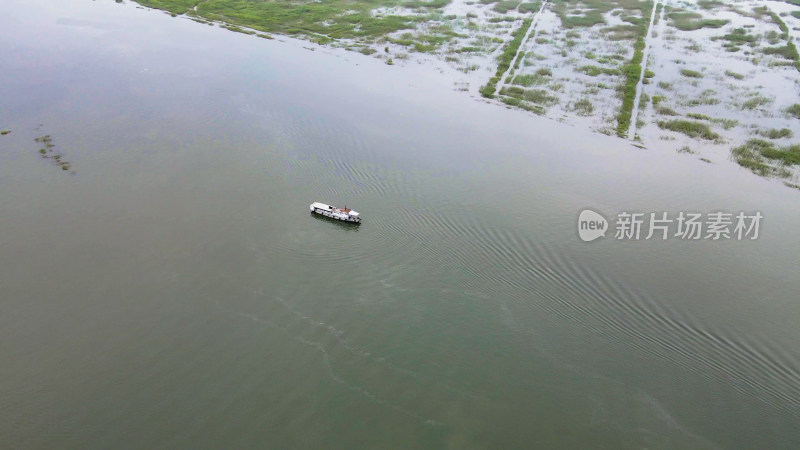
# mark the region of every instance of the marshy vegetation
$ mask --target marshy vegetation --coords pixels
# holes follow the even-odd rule
[[[772,142],[761,139],[750,139],[743,144],[732,149],[731,153],[737,163],[741,166],[749,169],[755,173],[764,176],[769,176],[788,177],[791,173],[786,167],[800,164],[800,144],[795,144],[784,147],[776,147]]]
[[[694,70],[688,69],[681,69],[680,72],[684,77],[695,78],[702,78],[703,74],[700,72]]]
[[[642,67],[643,51],[645,46],[644,37],[639,37],[634,46],[634,54],[630,63],[624,68],[625,78],[624,91],[621,108],[618,116],[616,132],[619,137],[626,137],[630,126],[632,114],[634,106],[636,91],[640,76]]]
[[[512,60],[517,54],[518,50],[532,23],[532,19],[525,19],[520,27],[515,31],[511,40],[504,48],[498,59],[498,64],[495,75],[489,81],[480,91],[483,96],[487,98],[493,98],[498,84],[501,80],[501,78],[510,67]]]
[[[37,143],[41,144],[41,148],[38,151],[42,159],[52,160],[55,163],[56,167],[60,167],[62,171],[69,171],[72,165],[69,161],[65,160],[61,154],[55,153],[54,149],[55,145],[50,135],[43,135],[34,139]]]
[[[547,1],[479,0],[462,3],[449,0],[325,0],[275,0],[270,2],[229,0],[136,0],[142,4],[241,33],[270,38],[272,33],[296,36],[321,44],[345,48],[393,65],[438,60],[465,75],[454,85],[500,103],[564,121],[583,123],[600,132],[636,140],[640,146],[670,146],[675,150],[689,148],[700,157],[710,148],[726,145],[738,148],[737,141],[756,136],[767,142],[792,139],[800,130],[800,105],[776,93],[797,90],[787,71],[800,70],[800,57],[790,31],[800,29],[800,0],[789,0],[799,11],[776,13],[768,3],[710,0],[666,4],[653,0],[553,0]],[[772,147],[781,157],[762,146],[745,164],[781,165],[785,171],[794,154],[790,147]],[[769,83],[785,78],[790,81],[774,89]],[[779,70],[787,77],[764,77]],[[642,94],[637,104],[636,94],[640,86]],[[765,127],[765,118],[776,120]]]
[[[699,138],[709,140],[719,139],[720,135],[712,131],[708,125],[701,122],[679,119],[673,119],[675,120],[661,121],[656,122],[660,128],[681,133],[693,138]]]
[[[793,131],[787,128],[778,129],[772,128],[770,129],[757,129],[755,133],[763,137],[770,139],[779,139],[792,138],[794,135]]]
[[[695,12],[678,10],[674,10],[667,15],[667,16],[674,27],[682,31],[693,31],[705,28],[719,28],[727,24],[730,21],[719,19],[711,19],[705,18],[702,14]]]

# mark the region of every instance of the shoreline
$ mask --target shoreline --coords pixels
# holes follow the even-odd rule
[[[626,107],[631,109],[623,139],[642,149],[654,149],[685,154],[706,163],[734,164],[795,188],[800,182],[800,166],[790,163],[794,157],[793,137],[800,134],[800,118],[792,120],[786,111],[793,105],[778,103],[778,93],[791,89],[800,94],[800,73],[782,63],[783,55],[757,54],[784,41],[791,44],[800,25],[800,17],[787,14],[800,8],[774,1],[763,2],[741,1],[718,7],[700,1],[678,7],[663,1],[622,4],[613,0],[577,15],[563,3],[538,2],[499,6],[507,2],[479,3],[458,0],[416,8],[380,7],[371,11],[375,20],[391,17],[419,18],[416,26],[365,38],[353,36],[336,38],[307,29],[290,35],[276,34],[239,23],[203,17],[202,1],[181,15],[135,2],[136,6],[266,39],[297,39],[308,51],[342,49],[379,60],[388,65],[423,65],[448,76],[454,89],[480,99],[481,89],[498,66],[493,60],[507,48],[520,28],[533,19],[507,68],[497,79],[494,98],[482,100],[608,135],[619,134]],[[629,105],[620,102],[626,70],[636,70],[637,74]],[[751,47],[733,52],[721,36],[736,36],[742,29]],[[638,37],[643,45],[643,61],[638,65],[636,53],[625,47]],[[749,95],[750,103],[738,99]],[[483,42],[482,48],[468,45]],[[751,87],[766,78],[770,81]]]

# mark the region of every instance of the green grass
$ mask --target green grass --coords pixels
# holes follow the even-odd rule
[[[729,70],[726,70],[725,73],[726,76],[733,78],[737,80],[743,80],[745,76],[742,74],[737,73]]]
[[[532,74],[524,74],[522,75],[518,75],[513,78],[512,84],[527,87],[535,85],[543,85],[548,83],[549,78],[543,76]]]
[[[772,100],[759,94],[751,96],[741,104],[741,109],[746,110],[753,110],[761,106],[764,106],[772,103]]]
[[[560,8],[554,7],[553,9],[559,17],[564,28],[569,29],[579,27],[590,27],[598,24],[605,23],[602,12],[597,10],[586,10],[583,15],[569,15]]]
[[[725,25],[729,22],[728,20],[714,19],[706,19],[701,14],[694,12],[676,11],[670,13],[667,15],[670,20],[672,25],[682,31],[692,31],[704,28],[719,28]]]
[[[35,138],[34,141],[44,145],[44,147],[39,149],[38,151],[43,159],[48,159],[53,161],[59,167],[66,171],[71,167],[71,163],[65,160],[62,160],[62,155],[58,154],[53,154],[53,148],[55,148],[51,135],[44,135]],[[52,154],[49,156],[48,152]]]
[[[625,16],[630,18],[630,14],[634,11],[639,11],[642,17],[649,17],[649,12],[652,7],[652,1],[628,0],[584,0],[580,2],[570,2],[566,0],[558,0],[553,3],[552,10],[559,18],[563,28],[568,29],[592,26],[605,23],[604,14],[616,8],[620,8],[629,13]]]
[[[693,78],[702,78],[703,74],[700,72],[694,70],[686,69],[681,69],[680,72],[682,76]]]
[[[731,152],[738,164],[760,175],[765,176],[776,175],[786,177],[791,173],[782,166],[788,166],[800,164],[800,144],[795,144],[781,148],[775,147],[773,143],[762,139],[751,139],[743,144],[732,149]],[[770,162],[779,164],[779,167],[775,167],[769,164]]]
[[[755,44],[758,38],[756,36],[749,34],[745,28],[737,28],[726,34],[712,39],[721,39],[727,41],[732,44],[738,45],[747,44]]]
[[[195,6],[199,2],[196,0],[137,0],[137,3],[153,8],[163,10],[175,14],[183,14]]]
[[[800,104],[796,103],[792,105],[785,109],[785,113],[792,117],[800,119]]]
[[[588,116],[592,115],[594,111],[594,107],[590,100],[586,98],[577,101],[572,104],[572,109],[577,115],[582,116]]]
[[[3,136],[11,133],[11,131],[9,130],[2,130],[1,132],[0,130],[0,135],[4,135]]]
[[[497,84],[505,72],[510,66],[511,62],[520,46],[533,20],[529,18],[524,20],[522,25],[515,31],[512,39],[506,46],[501,54],[498,58],[498,66],[496,70],[495,76],[491,78],[487,84],[480,89],[481,96],[493,99]]]
[[[693,119],[700,120],[705,120],[710,121],[713,119],[709,116],[697,113],[688,113],[686,116]]]
[[[790,129],[786,128],[778,129],[773,128],[769,129],[760,129],[756,131],[756,134],[771,139],[778,139],[789,138],[793,137],[793,133]]]
[[[699,138],[707,140],[713,140],[721,138],[717,133],[713,132],[708,125],[703,123],[680,119],[673,119],[675,120],[663,121],[657,121],[658,125],[660,128],[681,133],[693,138]]]
[[[477,53],[482,51],[483,50],[479,47],[473,46],[469,46],[465,47],[459,48],[454,51],[457,53]]]
[[[779,47],[768,47],[763,49],[762,52],[769,55],[778,55],[786,59],[796,61],[800,57],[795,46],[791,41],[787,45]]]
[[[720,125],[723,129],[727,130],[732,128],[738,125],[739,123],[738,121],[734,119],[720,118],[713,118],[710,120],[716,124]]]
[[[537,1],[538,2],[530,2],[522,3],[518,6],[517,10],[521,13],[532,13],[538,11],[541,7],[541,2]]]
[[[542,89],[525,89],[516,86],[512,86],[501,89],[500,94],[506,96],[517,98],[529,102],[545,106],[550,106],[558,103],[559,102],[558,98],[550,94],[546,91]]]
[[[191,11],[192,15],[198,16],[204,19],[219,21],[239,32],[235,27],[245,27],[264,32],[273,32],[291,35],[324,36],[330,39],[349,38],[378,38],[399,30],[412,28],[418,21],[426,20],[424,16],[373,15],[371,11],[380,6],[396,6],[397,2],[386,0],[327,0],[323,2],[278,0],[269,1],[213,0],[137,0],[140,4],[178,14],[184,14],[197,4],[197,12]],[[449,0],[433,0],[429,2],[411,1],[402,3],[404,7],[427,9],[444,7]]]
[[[585,73],[590,76],[597,76],[601,74],[608,75],[620,75],[621,73],[619,69],[615,68],[609,68],[601,67],[593,65],[585,65],[575,69],[579,72]]]
[[[789,33],[788,26],[783,21],[780,16],[765,6],[764,9],[764,13],[770,16],[772,22],[778,26],[782,33],[784,39],[788,39]]]
[[[518,75],[513,78],[512,84],[527,87],[534,85],[543,85],[548,83],[552,75],[552,71],[548,68],[540,68],[533,74],[528,74]]]
[[[626,137],[630,126],[632,112],[634,105],[636,89],[642,69],[641,65],[643,57],[643,52],[645,45],[643,34],[638,38],[634,46],[634,54],[630,63],[625,66],[623,71],[626,78],[624,85],[622,105],[617,118],[617,127],[616,132],[619,137]]]
[[[701,8],[707,10],[713,9],[725,6],[725,3],[722,2],[718,0],[698,0],[697,4]]]
[[[601,31],[606,34],[606,39],[614,41],[627,40],[634,40],[641,35],[642,28],[641,26],[620,24],[618,25],[602,28]]]
[[[541,106],[537,105],[533,105],[522,100],[514,97],[501,97],[500,100],[507,105],[523,109],[541,115],[545,114],[546,110]]]
[[[494,4],[493,10],[499,13],[504,14],[517,8],[521,3],[517,0],[501,0]]]
[[[712,105],[720,104],[720,100],[714,97],[715,91],[707,89],[698,96],[693,97],[687,102],[687,106]]]
[[[734,153],[735,160],[740,166],[746,168],[759,175],[764,176],[768,176],[774,172],[774,168],[760,161],[742,156],[738,156]]]

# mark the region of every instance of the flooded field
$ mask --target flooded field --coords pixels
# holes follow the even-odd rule
[[[453,88],[508,106],[629,140],[641,148],[685,153],[707,163],[734,163],[757,174],[782,180],[789,187],[798,187],[800,147],[794,138],[800,130],[800,62],[794,41],[800,27],[800,6],[778,1],[727,1],[551,0],[526,2],[514,0],[386,1],[379,3],[307,3],[314,8],[302,11],[304,3],[235,4],[225,0],[141,0],[141,4],[167,10],[170,14],[270,39],[273,33],[303,37],[318,45],[345,48],[394,65],[425,64],[453,79]]]

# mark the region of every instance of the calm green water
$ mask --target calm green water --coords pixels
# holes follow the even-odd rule
[[[14,132],[0,138],[0,430],[4,445],[15,448],[204,447],[311,448],[796,448],[800,443],[799,192],[748,174],[724,160],[709,166],[689,157],[636,149],[618,140],[483,103],[455,90],[446,76],[422,67],[390,67],[355,53],[303,48],[307,43],[266,41],[110,1],[0,1],[0,126]],[[758,210],[766,217],[756,242],[579,242],[575,228],[576,215],[587,206],[613,216],[617,211]],[[365,217],[358,229],[309,216],[311,201],[347,204]],[[77,173],[64,173],[38,155],[34,137],[47,133]]]

